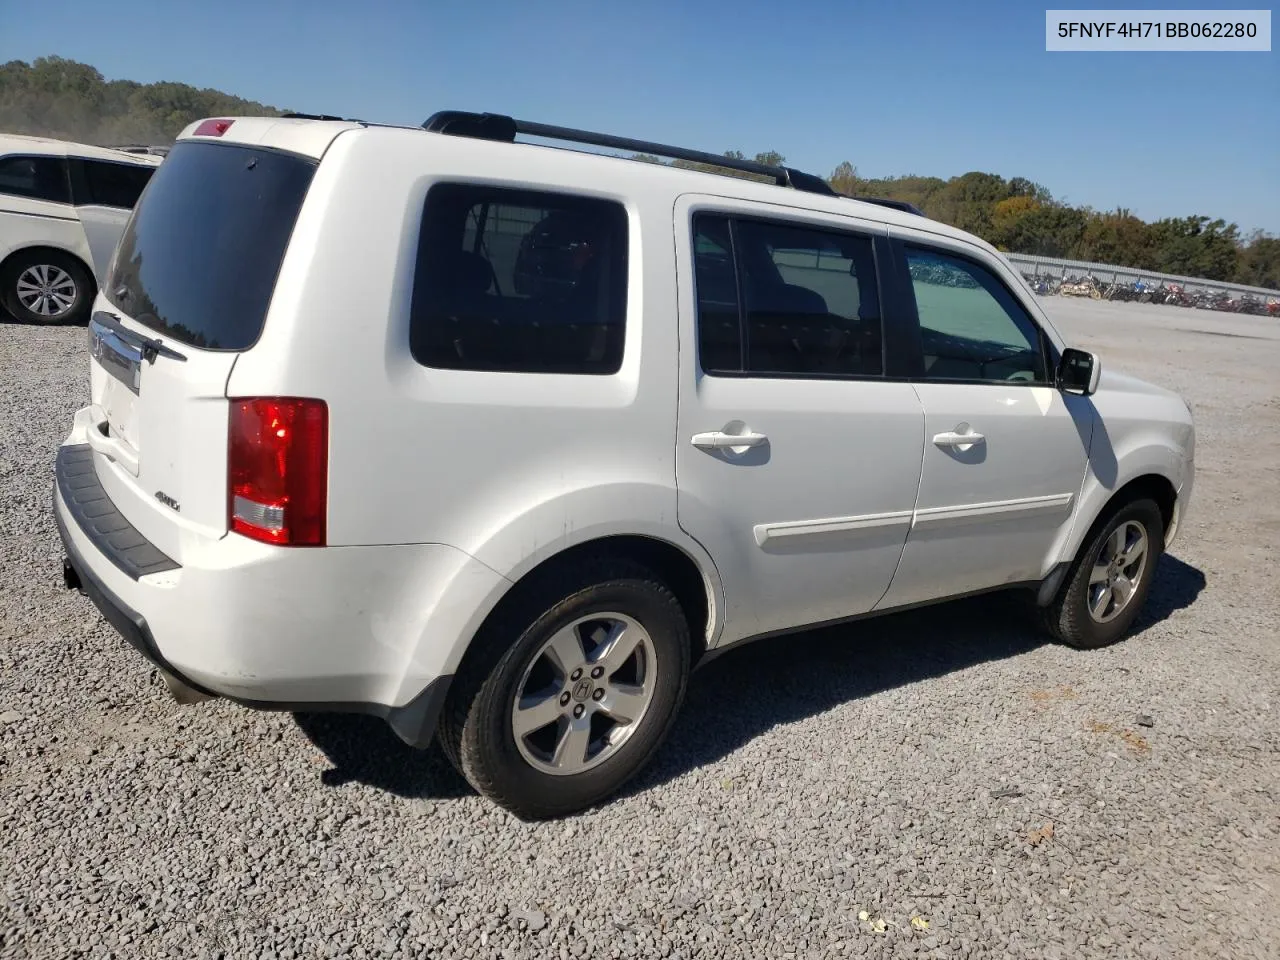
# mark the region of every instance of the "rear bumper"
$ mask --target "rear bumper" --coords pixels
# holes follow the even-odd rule
[[[184,677],[160,654],[145,618],[125,604],[119,597],[115,596],[91,570],[69,533],[61,510],[55,509],[54,514],[64,549],[63,571],[64,581],[69,588],[78,589],[92,601],[109,624],[114,627],[129,644],[155,666],[169,673],[191,688],[212,696],[218,696]]]
[[[363,713],[383,717],[406,743],[424,747],[430,740],[452,677],[458,644],[471,635],[470,621],[458,613],[470,602],[479,617],[484,597],[500,578],[465,554],[441,545],[293,550],[257,544],[239,537],[225,537],[188,551],[190,563],[180,565],[151,546],[103,492],[91,458],[75,443],[59,449],[52,505],[65,552],[64,571],[69,586],[77,584],[118,632],[150,662],[193,690],[260,709]]]

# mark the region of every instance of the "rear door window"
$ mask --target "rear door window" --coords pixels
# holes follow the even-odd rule
[[[92,160],[84,160],[83,164],[89,195],[81,202],[131,210],[157,168],[139,165]]]
[[[876,267],[871,237],[855,233],[754,218],[733,218],[699,213],[694,220],[695,283],[697,292],[700,363],[704,372],[762,377],[836,378],[879,377],[884,373],[881,313],[876,281]]]
[[[515,190],[476,184],[442,183],[430,188],[425,204],[411,314],[411,353],[425,366],[458,370],[607,375],[620,370],[623,353],[627,290],[627,214],[617,202],[550,192]]]
[[[739,311],[738,282],[734,260],[730,223],[727,217],[700,213],[694,217],[694,250],[697,305],[699,362],[706,373],[740,373],[744,368],[742,326]]]
[[[224,143],[181,142],[174,147],[163,164],[156,169],[145,197],[137,206],[117,250],[107,295],[120,310],[148,327],[189,345],[214,350],[245,350],[260,336],[284,253],[317,164],[309,158],[265,149]]]
[[[0,156],[0,194],[61,203],[71,203],[71,198],[67,164],[64,158],[42,156]]]

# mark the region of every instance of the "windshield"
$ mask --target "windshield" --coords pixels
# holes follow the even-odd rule
[[[175,146],[151,179],[120,242],[106,291],[113,304],[138,322],[188,345],[214,350],[244,350],[259,338],[284,252],[317,164],[308,158],[258,148],[223,143],[183,142]]]

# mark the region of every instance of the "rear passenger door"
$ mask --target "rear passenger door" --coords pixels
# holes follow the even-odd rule
[[[875,223],[726,199],[686,196],[677,201],[675,223],[679,278],[680,392],[676,454],[679,523],[713,555],[726,596],[726,628],[720,642],[853,615],[872,609],[890,583],[909,529],[920,472],[924,412],[909,382],[892,379],[902,348],[896,333],[903,301],[894,280],[884,228]]]

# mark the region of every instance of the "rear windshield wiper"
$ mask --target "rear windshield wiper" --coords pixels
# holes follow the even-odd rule
[[[120,322],[118,315],[107,311],[95,311],[92,317],[94,321],[105,327],[140,350],[144,359],[153,364],[157,356],[161,356],[186,363],[187,356],[165,345],[159,340],[145,336],[129,329]]]

